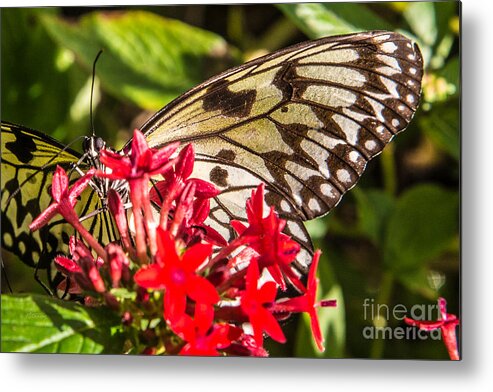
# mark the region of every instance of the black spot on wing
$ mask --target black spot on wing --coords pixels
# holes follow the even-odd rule
[[[6,150],[10,152],[15,155],[19,162],[26,164],[30,162],[34,157],[34,153],[37,149],[35,143],[31,137],[22,133],[17,133],[15,141],[10,142],[6,143]]]
[[[218,152],[217,157],[219,159],[223,159],[227,161],[234,161],[236,157],[236,153],[232,150],[226,149],[222,149],[222,150]]]
[[[216,166],[211,170],[210,175],[210,181],[214,183],[216,185],[220,187],[226,187],[228,184],[227,180],[228,176],[228,172],[224,169],[219,166]]]
[[[233,92],[228,89],[229,83],[225,80],[219,80],[207,89],[206,97],[203,102],[203,109],[207,111],[220,111],[222,115],[230,117],[241,118],[249,116],[254,102],[256,98],[256,92],[254,89],[237,92]]]

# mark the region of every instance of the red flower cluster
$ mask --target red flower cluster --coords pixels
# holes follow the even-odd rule
[[[35,231],[59,213],[80,233],[84,241],[72,238],[70,244],[71,258],[60,256],[54,260],[60,271],[71,278],[71,286],[60,287],[71,293],[86,295],[86,304],[104,304],[122,313],[122,324],[132,330],[134,352],[194,355],[235,355],[268,356],[263,344],[264,334],[279,342],[287,341],[278,322],[293,313],[306,312],[310,316],[313,335],[319,349],[323,351],[323,339],[316,311],[319,306],[336,306],[335,301],[316,301],[317,284],[316,273],[320,252],[315,253],[305,287],[292,265],[300,249],[299,245],[282,232],[286,222],[277,216],[273,208],[264,217],[264,186],[260,184],[246,204],[247,224],[237,221],[230,222],[239,235],[229,243],[216,231],[204,223],[210,212],[210,199],[220,193],[213,185],[203,180],[190,178],[194,164],[194,152],[191,145],[185,147],[177,154],[178,144],[172,144],[158,150],[149,148],[143,135],[136,129],[128,157],[104,149],[99,157],[106,170],[91,170],[70,189],[67,174],[58,167],[52,184],[54,203],[30,225]],[[120,236],[120,241],[102,246],[82,225],[74,210],[76,199],[94,175],[112,180],[128,182],[132,213],[125,211],[124,204],[116,190],[108,193],[109,208]],[[286,299],[282,294],[290,286],[295,287],[301,295]],[[98,255],[95,259],[91,249]]]
[[[440,329],[442,334],[443,341],[446,347],[451,360],[460,360],[460,358],[457,346],[456,329],[457,325],[459,325],[459,320],[456,315],[447,313],[446,308],[446,300],[442,297],[438,298],[438,303],[440,311],[440,319],[436,321],[424,321],[416,320],[406,317],[403,319],[408,325],[415,326],[424,331],[430,331]]]

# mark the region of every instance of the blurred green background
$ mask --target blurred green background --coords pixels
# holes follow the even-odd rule
[[[460,153],[460,12],[458,2],[388,2],[384,3],[324,3],[268,5],[205,5],[121,8],[14,8],[1,10],[1,118],[42,131],[66,143],[73,142],[76,137],[90,133],[90,86],[93,62],[100,48],[105,50],[97,65],[94,101],[95,131],[117,149],[128,140],[131,130],[175,97],[209,77],[229,67],[297,42],[329,35],[376,29],[399,31],[417,41],[424,56],[426,69],[421,105],[407,131],[395,139],[378,158],[371,162],[359,183],[328,216],[308,223],[308,228],[317,247],[323,249],[323,260],[319,268],[322,297],[338,299],[339,308],[320,311],[320,318],[327,339],[324,357],[447,359],[447,353],[440,341],[415,339],[368,339],[364,337],[365,328],[377,326],[407,329],[402,321],[392,317],[365,317],[363,307],[365,299],[393,308],[401,304],[408,309],[416,304],[433,305],[439,295],[447,298],[449,312],[460,316],[460,237],[459,233]],[[306,319],[294,319],[285,326],[290,345],[269,344],[271,356],[318,356],[312,344]],[[7,255],[3,256],[15,292],[42,292],[34,282],[32,271]]]

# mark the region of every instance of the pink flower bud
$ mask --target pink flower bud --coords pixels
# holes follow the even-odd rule
[[[126,256],[121,247],[115,244],[111,243],[105,248],[108,253],[108,255],[110,274],[112,281],[112,287],[119,287],[119,284],[122,277],[124,274],[128,280],[129,270],[128,272],[129,262]]]

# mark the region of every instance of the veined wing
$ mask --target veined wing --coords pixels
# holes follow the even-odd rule
[[[305,267],[311,251],[311,242],[302,222],[326,214],[339,202],[344,193],[354,186],[371,158],[380,153],[387,143],[408,125],[418,105],[423,71],[422,57],[417,46],[404,36],[392,32],[377,31],[325,38],[296,45],[244,64],[212,78],[181,96],[157,113],[142,128],[151,147],[158,147],[172,141],[193,142],[196,153],[195,176],[210,180],[222,190],[212,207],[210,222],[226,236],[231,236],[230,218],[245,220],[244,205],[252,190],[261,182],[266,183],[266,203],[275,206],[280,215],[287,220],[287,232],[304,246],[306,252],[298,259],[300,270]]]
[[[58,216],[48,224],[34,233],[29,230],[29,225],[52,201],[50,189],[53,174],[57,165],[61,166],[68,172],[82,158],[80,154],[42,133],[10,123],[2,121],[1,126],[2,147],[1,154],[1,219],[2,249],[15,254],[27,265],[43,269],[48,268],[51,264],[55,255],[68,252],[68,237],[75,234],[73,228]],[[101,208],[101,201],[93,189],[88,189],[81,195],[81,199],[76,205],[77,214],[82,217]],[[96,238],[108,238],[112,226],[103,220],[109,218],[104,214],[96,214],[94,218],[85,220],[84,224]],[[73,171],[72,176],[74,181],[79,175]]]

